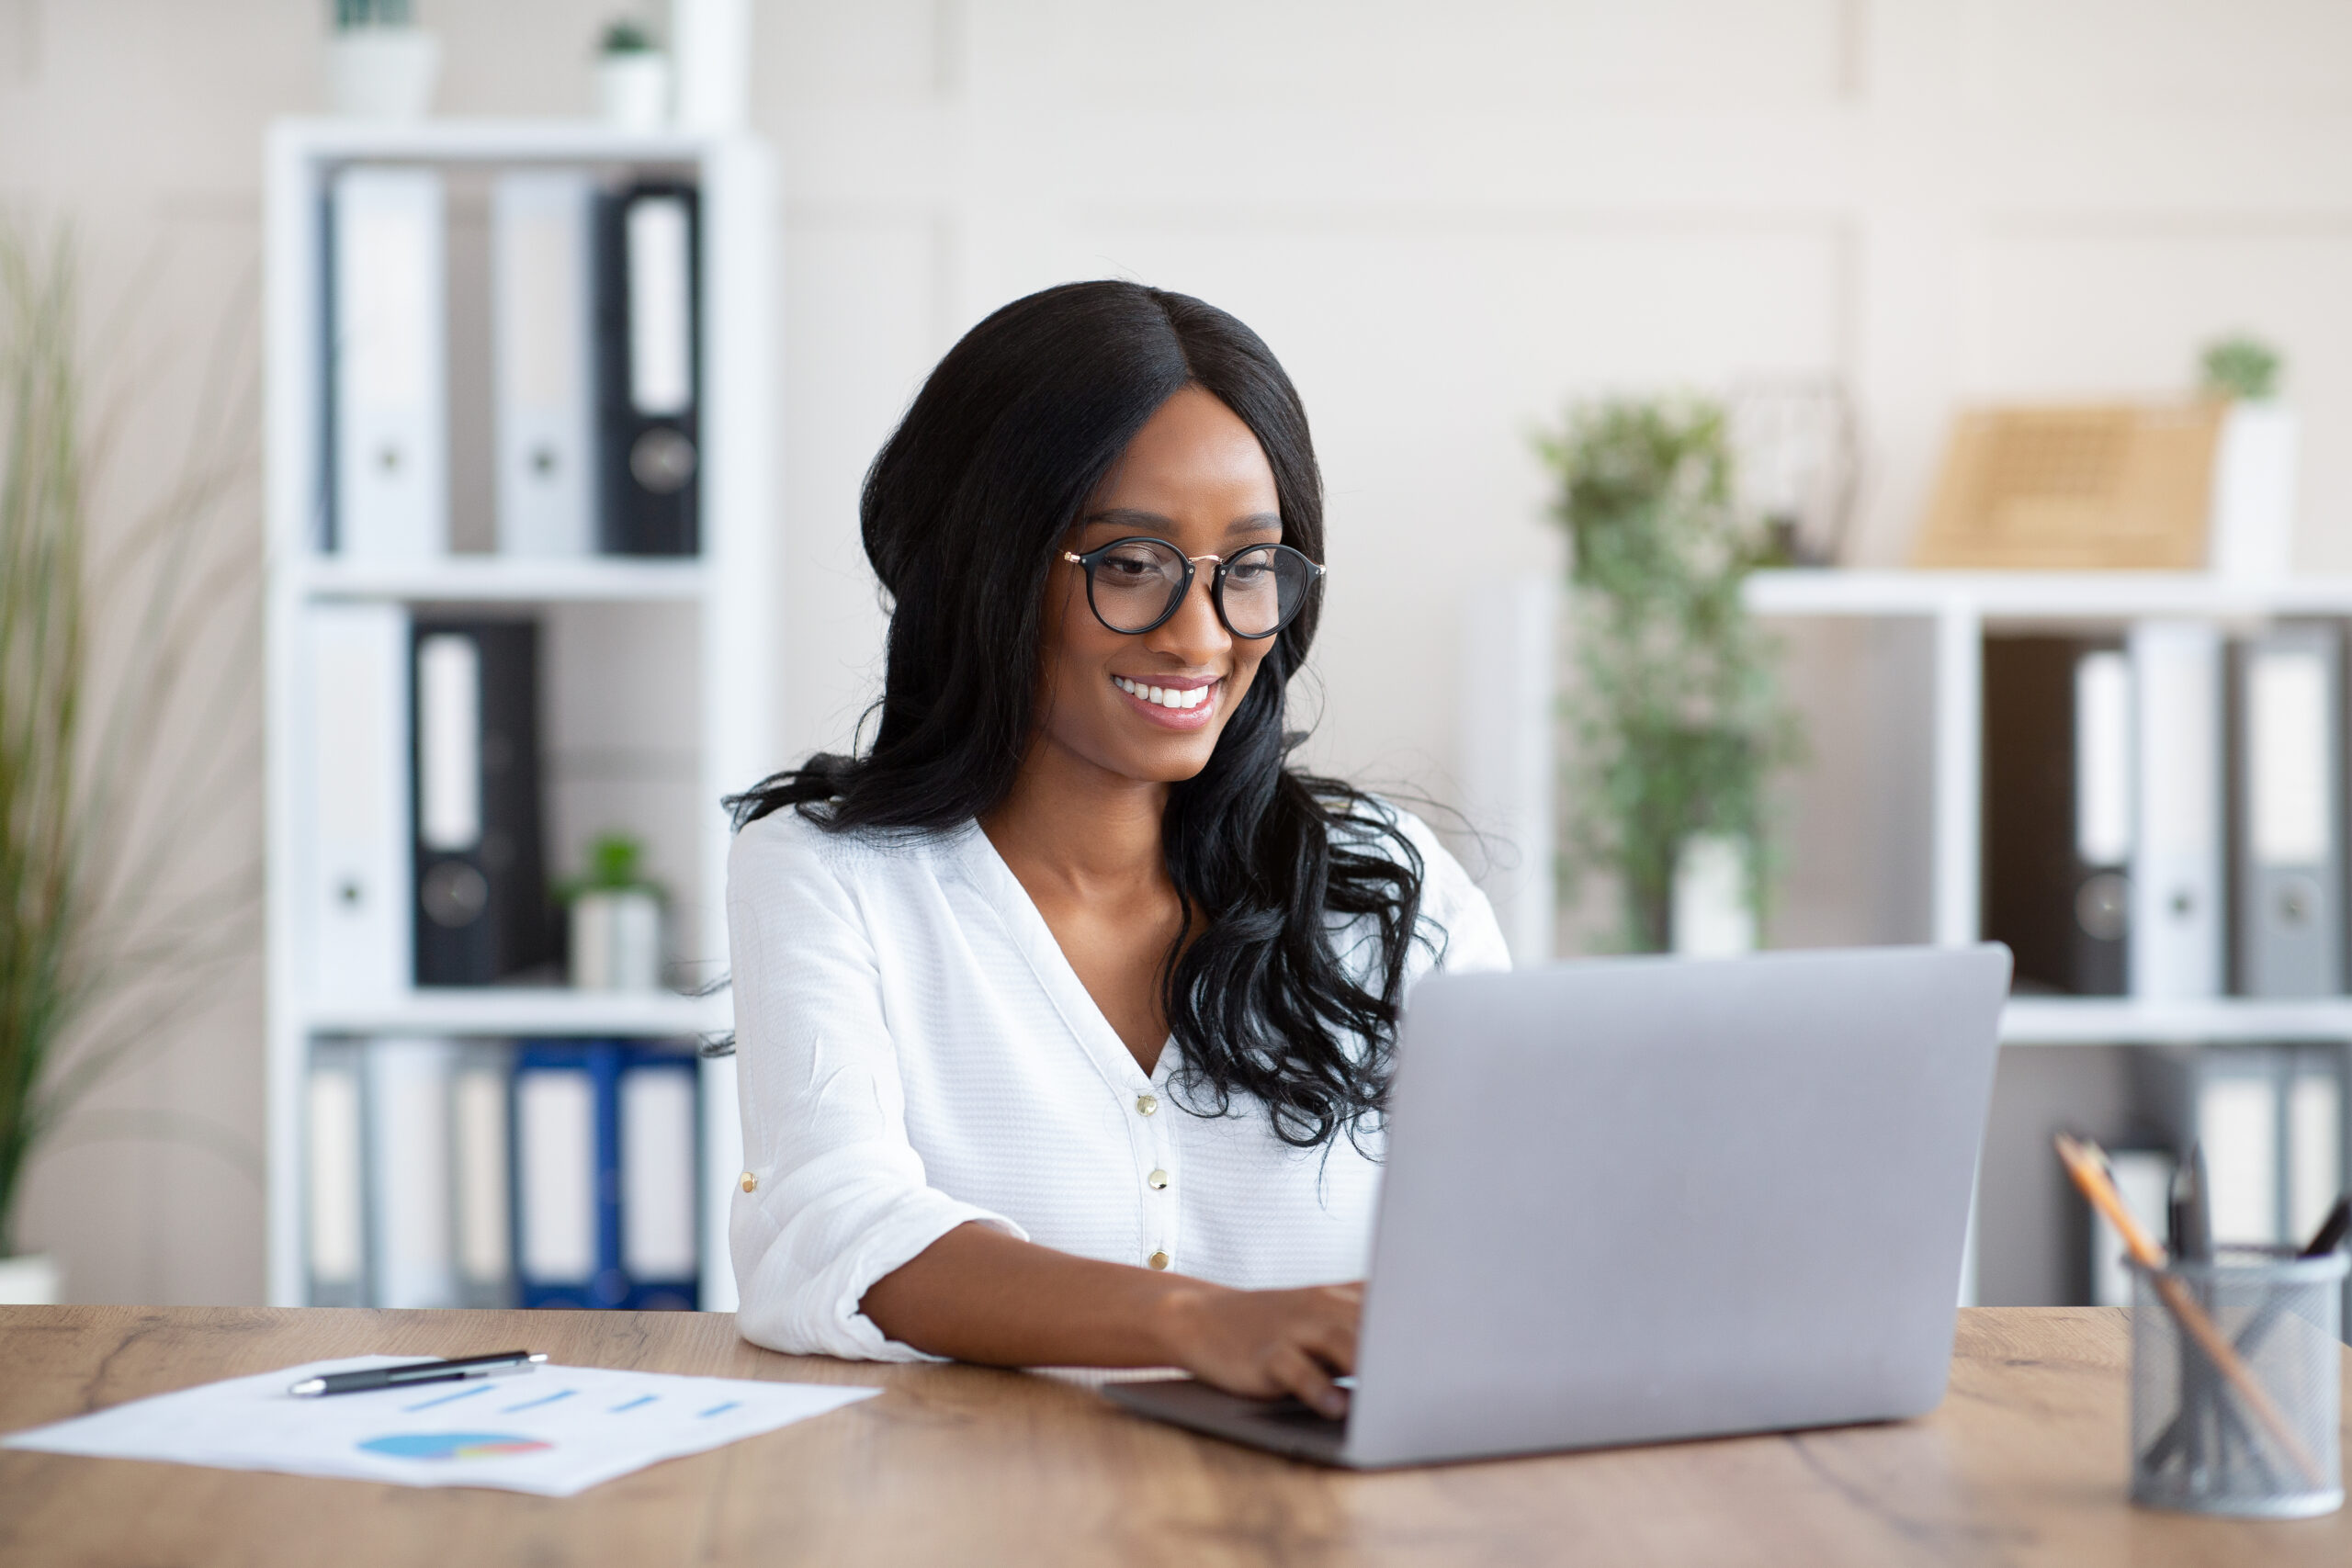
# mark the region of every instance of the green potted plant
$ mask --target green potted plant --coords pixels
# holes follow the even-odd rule
[[[1761,914],[1768,836],[1767,783],[1801,748],[1796,721],[1777,697],[1772,648],[1748,615],[1741,594],[1746,577],[1771,553],[1766,529],[1741,517],[1733,504],[1733,461],[1724,410],[1707,400],[1611,399],[1573,407],[1562,429],[1538,441],[1557,486],[1552,513],[1570,538],[1569,628],[1574,674],[1563,700],[1567,759],[1563,842],[1569,882],[1589,870],[1613,874],[1622,897],[1623,945],[1634,951],[1721,952],[1753,946]]]
[[[646,26],[624,17],[608,23],[601,35],[596,73],[599,107],[603,120],[617,129],[639,132],[659,131],[670,122],[671,65]]]
[[[251,578],[251,561],[209,544],[252,446],[200,431],[197,457],[152,512],[91,537],[92,491],[104,450],[93,451],[85,412],[72,250],[63,236],[46,244],[0,220],[0,1303],[56,1299],[61,1288],[54,1261],[17,1252],[23,1179],[37,1151],[60,1134],[164,1136],[227,1152],[258,1171],[260,1157],[222,1128],[175,1110],[77,1111],[87,1094],[141,1050],[170,1038],[174,1014],[207,996],[254,945],[259,863],[197,865],[219,796],[218,771],[249,733],[224,720],[245,662],[231,654],[216,691],[194,684],[190,651],[220,616],[243,613],[232,583]],[[194,751],[170,742],[167,715],[203,714]]]
[[[415,119],[428,113],[440,72],[439,40],[433,33],[414,25],[410,0],[334,0],[334,35],[329,45],[330,106],[337,115],[375,119]]]
[[[2217,574],[2237,580],[2274,581],[2292,571],[2300,436],[2297,412],[2277,399],[2282,362],[2276,350],[2252,336],[2238,334],[2212,343],[2199,357],[2203,395],[2227,403],[2216,445],[2208,556],[2209,565]]]
[[[557,897],[569,906],[570,977],[574,987],[595,990],[650,991],[660,989],[663,964],[663,893],[642,874],[643,845],[628,833],[607,832],[591,841],[585,873],[556,887]]]

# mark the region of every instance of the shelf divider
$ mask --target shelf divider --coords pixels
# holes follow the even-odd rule
[[[503,1037],[673,1037],[724,1032],[732,1026],[731,999],[724,994],[703,998],[667,993],[632,993],[578,990],[559,987],[492,987],[422,989],[374,1003],[313,1002],[303,1010],[302,1028],[312,1034],[415,1034]]]

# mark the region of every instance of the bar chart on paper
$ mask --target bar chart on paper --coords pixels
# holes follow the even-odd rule
[[[413,1486],[477,1486],[564,1497],[662,1461],[696,1453],[841,1409],[880,1390],[552,1366],[535,1373],[307,1399],[288,1394],[289,1385],[303,1378],[406,1361],[406,1357],[348,1358],[207,1384],[0,1438],[0,1447],[377,1481]]]

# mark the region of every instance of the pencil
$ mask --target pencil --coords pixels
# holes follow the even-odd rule
[[[2276,1446],[2290,1458],[2314,1488],[2325,1484],[2316,1461],[2228,1341],[2178,1279],[2164,1273],[2165,1254],[2144,1232],[2120,1198],[2107,1174],[2105,1154],[2097,1144],[2061,1133],[2053,1140],[2059,1156],[2078,1188],[2116,1229],[2134,1260],[2150,1271],[2150,1281],[2180,1326],[2191,1336],[2254,1413]]]

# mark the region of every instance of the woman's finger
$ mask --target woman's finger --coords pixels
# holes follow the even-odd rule
[[[1297,1342],[1331,1371],[1343,1374],[1353,1373],[1358,1333],[1355,1314],[1321,1315],[1305,1325]]]
[[[1343,1292],[1344,1287],[1318,1288],[1303,1295],[1301,1311],[1292,1318],[1291,1338],[1339,1372],[1352,1372],[1361,1316],[1360,1302]]]
[[[1347,1410],[1347,1393],[1332,1382],[1330,1374],[1310,1355],[1295,1345],[1284,1345],[1275,1351],[1266,1369],[1277,1383],[1318,1413],[1334,1419],[1344,1417]]]

